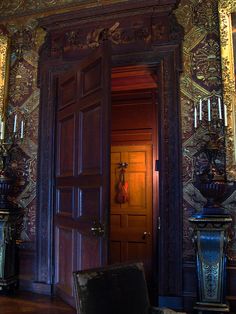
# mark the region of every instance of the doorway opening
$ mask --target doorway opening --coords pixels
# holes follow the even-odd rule
[[[151,283],[155,275],[157,231],[155,222],[157,221],[158,213],[158,173],[155,168],[158,157],[158,142],[157,113],[158,109],[157,94],[158,89],[157,82],[157,67],[154,65],[137,65],[133,66],[114,67],[112,70],[111,124],[111,168],[110,221],[109,262],[114,263],[133,261],[143,261],[148,282]]]

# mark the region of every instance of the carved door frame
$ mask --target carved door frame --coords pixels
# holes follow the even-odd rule
[[[158,67],[158,81],[159,91],[158,95],[159,111],[158,125],[159,123],[159,148],[160,168],[159,195],[160,193],[159,210],[161,221],[161,227],[158,231],[158,283],[160,296],[169,296],[182,297],[182,171],[181,162],[182,158],[179,89],[180,52],[182,33],[175,21],[174,17],[171,13],[176,1],[172,1],[163,1],[159,11],[159,5],[154,1],[131,1],[127,4],[108,6],[107,10],[101,9],[75,12],[42,19],[39,24],[47,30],[47,37],[44,45],[41,50],[39,65],[39,83],[41,90],[39,139],[38,187],[37,231],[36,275],[35,284],[39,283],[48,286],[48,292],[53,282],[53,185],[54,137],[55,96],[53,92],[55,85],[57,73],[65,69],[75,61],[77,53],[81,57],[94,47],[88,47],[88,42],[96,47],[103,38],[107,38],[113,42],[113,59],[116,66],[129,61],[129,65],[142,63],[147,64],[156,63]],[[121,26],[114,23],[119,17],[125,26],[128,19],[127,10],[136,16],[140,15],[140,21],[147,26],[145,31],[143,25],[141,34],[137,29],[131,30],[136,37],[132,40],[119,31],[118,38],[129,38],[130,42],[121,41],[114,44],[116,30]],[[90,32],[90,37],[85,34],[84,44],[79,43],[74,30],[81,26],[80,23],[84,23],[89,28],[94,28],[98,18],[102,19],[103,14],[115,17],[111,27],[114,27],[114,32],[108,27],[101,29],[99,33]],[[84,14],[85,21],[78,19]],[[95,41],[89,42],[88,38],[95,38]],[[104,17],[103,23],[108,23]],[[158,227],[157,221],[153,223]],[[116,15],[117,9],[120,15]],[[156,11],[156,15],[152,12]]]

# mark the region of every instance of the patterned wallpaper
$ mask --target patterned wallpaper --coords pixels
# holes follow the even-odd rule
[[[177,19],[184,28],[185,32],[183,47],[183,72],[181,76],[181,98],[182,120],[183,162],[183,168],[184,204],[183,208],[184,218],[184,243],[184,259],[193,259],[193,250],[190,235],[188,219],[193,212],[201,209],[206,200],[193,185],[194,165],[194,156],[206,134],[205,129],[200,127],[195,131],[193,127],[193,108],[194,102],[198,101],[198,96],[204,97],[213,91],[221,93],[221,81],[220,50],[218,26],[217,0],[182,0],[176,12]],[[12,39],[9,109],[9,113],[14,112],[25,116],[27,123],[26,139],[19,149],[12,163],[12,167],[18,176],[18,188],[15,195],[15,201],[19,202],[25,209],[25,217],[23,221],[21,236],[22,240],[33,243],[35,238],[35,227],[36,205],[35,199],[37,174],[36,172],[37,162],[39,92],[37,85],[37,73],[38,49],[43,41],[44,35],[43,31],[37,29],[37,25],[34,19],[25,19],[23,24],[19,23],[8,23],[7,27]],[[236,215],[232,205],[236,200],[236,196],[233,195],[228,203],[228,207],[231,211],[236,222]],[[18,3],[22,10],[24,1],[18,1],[9,2],[3,10],[10,10],[11,5]],[[230,251],[231,257],[236,259],[236,242],[232,242]],[[48,6],[53,6],[56,1],[41,1],[42,9]],[[66,4],[76,2],[72,0],[62,0],[58,2]],[[28,1],[28,9],[31,9],[33,1]],[[220,161],[224,167],[224,157]]]
[[[199,101],[199,97],[203,98],[214,92],[218,94],[222,94],[221,77],[221,69],[218,12],[217,0],[182,0],[176,12],[177,20],[184,28],[185,33],[183,47],[183,62],[184,70],[181,76],[181,98],[182,120],[183,161],[183,194],[184,198],[183,211],[184,222],[183,225],[183,245],[184,249],[183,254],[185,260],[193,259],[194,255],[193,246],[191,240],[188,218],[195,212],[200,210],[207,201],[194,186],[194,170],[197,164],[203,164],[205,160],[197,160],[196,153],[200,150],[202,145],[209,140],[206,121],[199,127],[195,131],[193,120],[194,114],[193,112],[194,104]],[[236,200],[236,193],[233,193],[224,203],[232,215],[235,223],[236,221],[236,214],[234,207]],[[228,253],[230,257],[234,260],[236,259],[236,242],[235,238],[231,243]],[[222,169],[225,169],[225,147],[219,157]],[[224,132],[220,127],[217,132],[224,137]],[[234,230],[236,225],[234,224]]]
[[[26,124],[25,133],[25,137],[23,142],[14,153],[13,159],[11,163],[11,167],[14,174],[17,178],[17,182],[13,201],[19,204],[24,209],[25,213],[21,228],[21,239],[26,242],[33,244],[35,237],[36,199],[37,161],[38,135],[39,103],[39,90],[37,87],[37,75],[38,53],[39,48],[43,41],[44,35],[43,31],[37,29],[37,23],[27,19],[25,24],[8,24],[7,28],[11,38],[10,78],[9,79],[9,99],[8,116],[12,117],[17,114],[17,121],[24,119]],[[13,123],[10,118],[9,124]]]

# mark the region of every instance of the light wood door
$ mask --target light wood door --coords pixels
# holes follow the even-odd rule
[[[105,46],[100,48],[69,71],[60,75],[58,79],[58,98],[56,122],[57,126],[55,189],[55,202],[56,206],[54,215],[55,229],[55,285],[56,291],[64,300],[74,305],[72,271],[101,266],[106,263],[107,255],[107,240],[106,233],[109,202],[109,186],[110,166],[110,148],[109,139],[110,129],[109,125],[110,117],[110,97],[109,92],[110,88],[109,53],[109,47]]]
[[[152,253],[152,192],[152,145],[132,145],[128,146],[111,146],[111,205],[110,228],[110,263],[132,261],[143,261],[147,275],[151,275]],[[128,201],[121,204],[116,201],[117,185],[119,179],[120,169],[119,164],[125,161],[128,165],[125,174],[125,180],[128,184]]]

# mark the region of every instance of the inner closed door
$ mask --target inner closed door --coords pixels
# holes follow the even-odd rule
[[[152,174],[152,145],[130,145],[128,146],[111,146],[111,201],[110,234],[110,262],[113,263],[131,261],[140,261],[144,262],[145,269],[148,276],[151,274],[152,252]],[[126,186],[128,199],[122,203],[117,198],[117,193],[119,193],[119,186],[121,170],[121,163],[128,163],[127,168],[125,168],[124,179]]]

